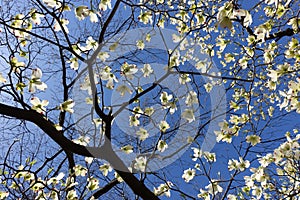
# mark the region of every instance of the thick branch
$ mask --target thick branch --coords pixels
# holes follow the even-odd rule
[[[90,149],[90,147],[86,147],[75,143],[65,137],[62,133],[62,132],[57,130],[52,122],[48,120],[42,115],[32,110],[25,110],[0,103],[0,114],[8,116],[17,118],[18,119],[29,121],[35,124],[39,127],[50,137],[64,150],[67,151],[72,152],[79,155],[91,157],[95,157],[96,156],[92,154],[95,150]],[[103,156],[99,147],[97,151],[97,156],[102,157],[104,157]]]
[[[115,170],[120,176],[128,185],[136,195],[140,196],[142,199],[149,200],[159,200],[159,198],[145,186],[143,182],[139,181],[128,169],[124,164],[120,158],[118,156],[113,150],[113,149],[106,148],[106,152],[109,157],[108,162],[110,162],[110,163]]]
[[[294,29],[289,28],[283,31],[278,32],[270,35],[270,36],[265,39],[267,40],[276,39],[276,41],[280,40],[282,37],[287,36],[291,36],[295,34],[296,33],[292,30]]]
[[[113,180],[93,194],[93,197],[96,199],[100,198],[102,195],[106,193],[119,183],[117,179],[113,179]]]

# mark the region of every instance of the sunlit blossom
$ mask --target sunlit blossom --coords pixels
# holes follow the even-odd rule
[[[133,152],[133,146],[129,145],[128,145],[121,147],[121,150],[127,154],[129,154]]]
[[[259,143],[260,143],[261,139],[260,136],[254,135],[250,135],[246,137],[246,141],[247,143],[251,143],[252,146],[254,146]]]
[[[170,197],[171,195],[171,188],[173,185],[169,180],[167,183],[163,183],[161,184],[156,188],[154,188],[154,194],[158,196],[165,195],[165,196]]]
[[[32,109],[37,111],[38,113],[45,114],[46,108],[45,108],[49,103],[49,101],[48,100],[44,100],[40,101],[41,100],[37,97],[32,97],[34,98],[31,98],[30,102],[32,105]]]
[[[63,112],[67,112],[72,113],[74,112],[73,108],[75,104],[73,100],[71,99],[70,99],[66,101],[61,104],[60,103],[59,109]]]
[[[157,150],[161,152],[163,152],[168,148],[168,144],[163,140],[159,140],[158,144],[157,145]]]
[[[69,24],[69,20],[65,19],[60,19],[59,23],[57,20],[55,23],[53,28],[55,29],[53,30],[57,32],[63,30],[67,33],[69,33],[69,30],[67,26]]]
[[[84,18],[88,16],[90,11],[89,10],[87,6],[78,6],[75,10],[76,17],[80,20],[86,19]]]
[[[139,126],[140,122],[136,115],[133,115],[129,117],[129,122],[130,126]]]
[[[41,69],[37,68],[33,70],[32,69],[32,73],[31,78],[29,82],[29,92],[32,93],[36,92],[36,89],[44,91],[46,88],[47,90],[47,85],[41,81],[42,76],[42,72]]]
[[[194,111],[191,109],[185,109],[183,113],[182,112],[182,117],[188,121],[188,123],[192,123],[190,122],[195,121]]]
[[[112,167],[108,164],[104,164],[100,166],[99,169],[103,174],[105,176],[107,176],[109,172],[113,171],[112,170]]]
[[[3,76],[1,72],[0,73],[0,83],[6,83],[6,80]]]
[[[41,22],[41,18],[45,17],[44,16],[44,15],[37,12],[35,11],[37,10],[33,10],[31,11],[32,15],[31,13],[31,19],[34,24],[39,25]]]
[[[145,77],[149,77],[150,75],[151,74],[155,71],[152,69],[150,64],[144,64],[144,67],[140,70],[142,70],[144,78]]]
[[[98,55],[98,59],[99,57],[101,61],[105,62],[110,56],[107,52],[100,52]]]
[[[121,85],[119,85],[116,90],[117,91],[119,92],[121,96],[123,96],[127,93],[131,94],[133,92],[131,90],[127,85],[123,84]]]
[[[86,176],[87,172],[87,168],[84,167],[80,165],[75,165],[73,168],[74,172],[76,176],[82,176],[82,177]]]
[[[145,172],[147,163],[147,158],[143,156],[141,156],[135,159],[135,161],[134,167],[137,171],[138,170],[142,172]]]
[[[105,11],[109,8],[109,9],[113,8],[111,6],[111,0],[101,0],[100,5],[99,3],[99,8],[100,10]]]
[[[140,137],[138,138],[142,141],[146,140],[149,136],[149,134],[146,129],[142,128],[141,128],[135,133]]]
[[[91,177],[87,179],[88,182],[87,189],[91,191],[95,190],[99,188],[99,180],[97,178]]]
[[[223,189],[218,183],[217,180],[212,179],[210,184],[204,187],[208,190],[208,191],[210,194],[217,195],[215,194],[220,193],[224,190]]]
[[[148,23],[152,24],[153,23],[152,14],[150,11],[146,11],[146,12],[141,11],[139,17],[138,15],[138,19],[139,21],[145,23],[143,24],[148,24]]]
[[[188,168],[190,169],[184,170],[184,172],[182,176],[182,178],[186,181],[184,182],[188,182],[193,179],[196,174],[196,170],[194,169]]]
[[[160,131],[164,133],[165,132],[167,131],[168,128],[169,130],[170,126],[166,121],[161,121],[159,125]]]
[[[54,185],[58,184],[61,179],[65,176],[65,174],[61,172],[62,173],[59,173],[57,177],[53,177],[48,180],[47,183],[48,185],[53,184]]]

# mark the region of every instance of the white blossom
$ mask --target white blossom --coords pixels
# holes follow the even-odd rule
[[[108,164],[104,164],[100,166],[99,169],[103,174],[105,176],[107,176],[109,171],[110,173],[112,171],[112,167]]]
[[[55,0],[43,0],[44,3],[49,7],[53,8],[57,8],[61,6],[61,3],[59,1]]]
[[[137,74],[138,69],[136,65],[134,64],[128,64],[126,61],[121,67],[121,74],[125,76],[130,79],[133,79],[133,76],[136,72]]]
[[[191,150],[192,148],[194,155],[193,153],[193,157],[192,160],[195,161],[199,158],[201,158],[203,154],[202,150],[198,148],[192,147]]]
[[[124,94],[127,93],[131,94],[132,92],[130,88],[124,84],[120,85],[119,85],[116,90],[120,93],[121,97],[122,96],[126,95]]]
[[[182,117],[188,121],[188,123],[192,123],[190,122],[195,121],[194,111],[191,109],[185,109],[183,113],[182,112]]]
[[[142,141],[146,140],[149,136],[149,134],[146,129],[142,128],[141,128],[135,133],[140,137],[138,138]]]
[[[68,100],[59,105],[59,110],[61,110],[63,112],[67,112],[72,113],[74,112],[73,108],[75,104],[73,100],[71,99]]]
[[[168,197],[172,196],[171,195],[170,190],[173,185],[170,181],[167,181],[167,183],[163,183],[158,186],[160,187],[154,188],[154,194],[158,196],[164,195]]]
[[[259,143],[260,143],[261,139],[260,136],[254,135],[250,135],[246,137],[246,141],[247,143],[251,143],[252,146],[254,146]]]
[[[112,8],[111,5],[111,0],[101,0],[100,4],[99,5],[99,9],[103,11],[107,10],[108,8],[111,9]]]
[[[136,45],[139,50],[143,50],[145,46],[144,42],[142,41],[144,40],[138,40],[136,43]]]
[[[54,28],[53,26],[55,32],[61,31],[63,29],[68,35],[69,31],[67,25],[69,24],[69,20],[65,19],[60,19],[59,23],[58,21],[55,21]]]
[[[87,179],[88,182],[87,189],[91,191],[95,190],[99,188],[99,180],[97,178],[91,177]]]
[[[31,98],[30,102],[32,105],[32,109],[37,111],[38,113],[45,114],[46,109],[45,106],[47,106],[49,104],[48,100],[44,100],[40,101],[41,100],[37,97],[32,97],[34,98]]]
[[[234,10],[234,13],[232,13],[236,16],[241,18],[242,16],[243,18],[243,24],[246,28],[247,27],[252,24],[253,20],[252,19],[251,13],[250,15],[249,11],[242,9],[237,9],[239,10]]]
[[[61,172],[62,173],[59,173],[57,177],[50,178],[47,182],[48,185],[53,184],[54,185],[58,184],[61,179],[65,176],[65,174]]]
[[[166,133],[166,130],[170,128],[169,124],[165,121],[161,121],[159,125],[160,131],[164,133],[165,131]]]
[[[196,170],[194,169],[188,168],[190,169],[184,170],[184,172],[182,176],[182,178],[186,181],[184,182],[188,182],[193,179],[196,174]]]
[[[32,69],[32,73],[31,78],[29,82],[29,91],[30,93],[34,93],[36,90],[36,89],[44,91],[47,87],[47,85],[41,81],[42,73],[41,69],[37,68],[33,70]]]
[[[210,194],[215,195],[218,193],[221,193],[223,190],[224,189],[220,186],[219,185],[217,181],[217,180],[212,179],[210,184],[204,187],[208,190],[208,191]]]
[[[139,126],[140,124],[140,122],[136,115],[133,115],[129,117],[129,122],[130,124],[128,125],[133,126]]]
[[[74,139],[73,142],[80,145],[87,146],[89,144],[90,140],[91,139],[87,136],[81,136],[77,139]]]
[[[153,23],[152,16],[151,12],[150,11],[146,11],[146,12],[141,11],[139,17],[138,15],[138,20],[141,22],[145,23],[143,24],[148,24],[148,23],[152,24]]]
[[[1,72],[0,73],[0,83],[6,83],[7,81],[3,76]]]
[[[89,16],[90,16],[90,20],[93,24],[94,23],[98,22],[98,17],[97,13],[93,12],[95,11],[90,11]]]
[[[85,157],[85,162],[89,164],[91,164],[94,159],[93,157]]]
[[[186,98],[185,102],[187,106],[192,106],[194,104],[198,104],[198,100],[197,93],[194,91],[189,91]]]
[[[33,10],[31,11],[32,15],[31,13],[31,19],[34,24],[39,25],[41,22],[41,18],[45,17],[44,16],[44,15],[37,12],[35,11],[37,10]]]
[[[98,58],[102,61],[105,62],[110,56],[107,52],[101,52],[98,54]]]
[[[168,144],[163,140],[159,140],[158,145],[157,143],[157,147],[158,151],[163,152],[168,148]]]
[[[89,12],[90,12],[87,6],[78,6],[75,10],[75,14],[78,19],[81,20],[85,19],[88,15],[89,17]]]
[[[128,145],[121,147],[121,150],[127,154],[129,154],[133,152],[133,146],[129,145]]]
[[[147,163],[147,158],[143,156],[141,156],[135,159],[134,168],[137,170],[142,171],[140,172],[145,172]]]
[[[150,64],[144,64],[144,67],[141,69],[143,73],[144,78],[145,77],[149,77],[151,73],[152,74],[153,73],[153,69],[152,69]]]

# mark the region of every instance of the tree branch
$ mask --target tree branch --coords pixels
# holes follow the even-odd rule
[[[296,33],[292,30],[294,29],[289,28],[287,29],[283,31],[282,31],[272,34],[268,37],[267,36],[266,40],[276,39],[274,40],[279,41],[282,37],[287,36],[291,36],[295,34]]]
[[[102,188],[93,194],[92,196],[97,199],[98,198],[99,198],[104,194],[108,192],[110,190],[115,186],[120,183],[117,179],[114,179]],[[89,199],[91,199],[90,197]]]
[[[95,152],[95,150],[92,150],[91,147],[86,147],[75,143],[64,136],[62,132],[57,130],[52,122],[48,120],[42,115],[32,110],[25,110],[20,108],[14,107],[0,103],[0,114],[8,116],[17,118],[18,119],[29,121],[35,124],[39,127],[51,138],[60,146],[63,150],[75,153],[79,155],[91,157],[95,157],[92,152]],[[102,153],[100,152],[101,148],[97,148],[99,152],[97,154],[100,158],[103,157]]]
[[[29,121],[35,124],[39,127],[61,147],[64,151],[68,151],[76,154],[89,157],[93,157],[107,160],[121,177],[128,185],[133,191],[136,194],[144,199],[159,200],[159,198],[152,193],[148,188],[131,173],[122,161],[116,154],[109,144],[107,143],[100,147],[86,147],[75,143],[70,140],[63,135],[62,132],[57,130],[52,122],[48,120],[42,115],[32,110],[26,110],[11,106],[0,103],[0,114],[12,117],[23,120]]]

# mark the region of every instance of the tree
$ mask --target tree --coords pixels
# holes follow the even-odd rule
[[[170,1],[166,0],[135,1],[107,0],[76,1],[60,0],[31,0],[21,1],[14,0],[1,2],[0,21],[1,71],[0,75],[1,155],[1,170],[0,199],[158,199],[162,198],[183,199],[297,199],[300,195],[300,179],[299,168],[300,152],[298,122],[300,110],[299,93],[300,87],[299,72],[300,56],[299,41],[300,23],[298,2],[289,0],[266,0],[255,2],[213,0],[209,1],[195,0]]]

